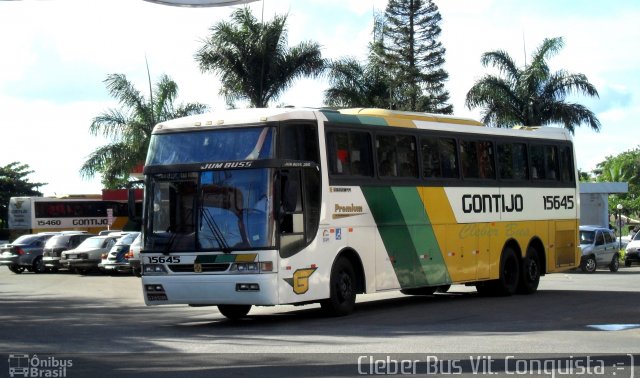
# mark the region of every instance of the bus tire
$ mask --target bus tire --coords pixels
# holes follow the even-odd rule
[[[353,312],[355,306],[356,292],[356,279],[354,270],[349,260],[344,257],[340,257],[335,263],[331,270],[330,285],[330,296],[328,299],[321,301],[321,307],[329,316],[344,316]]]
[[[502,253],[500,261],[499,279],[495,280],[482,282],[476,285],[477,290],[481,295],[502,296],[507,296],[515,294],[519,286],[520,262],[514,250],[507,246]]]
[[[221,314],[227,318],[231,320],[238,320],[245,317],[249,312],[252,306],[250,305],[217,305],[218,309]]]
[[[517,290],[519,294],[531,294],[536,292],[539,285],[541,274],[540,260],[537,251],[533,248],[530,247],[527,251],[526,255],[522,260],[520,272],[520,281]]]
[[[20,274],[24,272],[25,268],[16,264],[12,264],[8,265],[9,270],[16,274]]]
[[[496,295],[508,296],[516,293],[519,284],[520,268],[520,261],[512,248],[506,247],[503,251],[500,262],[500,274],[499,278],[496,282]]]

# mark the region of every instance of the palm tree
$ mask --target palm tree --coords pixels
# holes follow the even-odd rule
[[[388,82],[387,76],[380,66],[377,66],[368,62],[364,65],[354,58],[347,57],[329,63],[329,75],[330,87],[325,92],[324,97],[324,101],[327,106],[334,107],[374,107],[385,108],[389,107],[389,99],[390,89]]]
[[[212,33],[196,54],[195,58],[203,72],[210,71],[221,76],[222,87],[220,93],[230,105],[237,100],[247,99],[251,107],[266,107],[270,101],[276,100],[286,89],[290,87],[295,79],[303,77],[316,77],[322,73],[325,63],[321,56],[319,43],[311,42],[303,42],[291,48],[286,47],[287,40],[286,27],[287,16],[277,16],[269,23],[258,22],[248,7],[238,9],[232,14],[231,21],[221,21],[211,28]]]
[[[533,126],[542,126],[558,123],[573,133],[576,127],[586,122],[594,131],[600,131],[601,124],[594,113],[582,105],[565,101],[568,94],[579,93],[598,98],[598,92],[584,74],[573,74],[563,70],[551,72],[546,60],[560,50],[564,44],[561,37],[544,40],[540,47],[534,53],[531,63],[523,68],[517,67],[514,60],[503,50],[487,52],[482,55],[481,62],[486,67],[490,65],[498,69],[502,76],[486,75],[475,83],[466,96],[466,105],[469,109],[483,106],[482,121],[489,126],[502,127],[512,127],[516,125]]]
[[[102,173],[102,183],[107,188],[117,188],[125,185],[133,168],[145,160],[152,130],[157,123],[170,119],[201,113],[207,110],[207,106],[199,103],[175,104],[178,93],[178,85],[166,75],[162,75],[151,92],[150,99],[146,99],[127,79],[124,74],[110,74],[105,81],[108,92],[123,106],[119,109],[109,109],[94,118],[89,130],[92,135],[102,135],[111,139],[111,143],[100,147],[88,156],[80,171],[82,177],[91,177],[98,173]]]

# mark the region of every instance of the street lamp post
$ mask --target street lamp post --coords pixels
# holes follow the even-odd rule
[[[622,223],[621,212],[623,208],[623,206],[622,204],[618,204],[616,207],[618,215],[618,220],[619,240],[619,250],[621,250],[621,246],[622,228]]]

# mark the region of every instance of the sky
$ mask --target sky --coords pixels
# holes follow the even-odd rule
[[[101,193],[100,177],[82,178],[78,171],[89,154],[109,140],[88,134],[94,116],[119,105],[106,91],[104,80],[111,73],[124,74],[144,96],[148,96],[147,62],[153,83],[165,73],[179,85],[179,102],[201,102],[215,110],[225,109],[217,76],[200,71],[193,57],[216,22],[227,19],[236,6],[209,8],[189,8],[168,6],[139,0],[0,0],[0,167],[15,161],[28,164],[34,172],[28,176],[29,182],[48,183],[38,188],[46,195]],[[574,138],[578,169],[590,171],[607,157],[638,147],[634,134],[640,115],[640,29],[640,3],[636,0],[434,0],[442,16],[440,41],[446,49],[444,69],[450,74],[446,86],[455,115],[480,119],[481,109],[467,109],[464,104],[465,95],[477,79],[493,71],[480,64],[481,53],[496,50],[507,51],[518,65],[523,65],[545,38],[562,37],[566,46],[549,61],[551,69],[585,74],[599,92],[599,99],[573,95],[569,100],[585,105],[593,111],[602,123],[602,130],[598,134],[585,125],[576,130]],[[293,46],[303,41],[317,41],[322,47],[323,57],[332,59],[349,56],[365,60],[373,23],[372,14],[385,8],[387,0],[263,0],[247,4],[256,16],[270,20],[276,14],[288,13],[288,45]],[[323,92],[328,86],[326,79],[300,79],[274,104],[314,107],[323,106]]]

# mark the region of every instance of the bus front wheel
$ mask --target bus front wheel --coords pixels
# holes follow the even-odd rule
[[[221,314],[227,318],[231,320],[237,320],[245,317],[249,312],[252,306],[250,305],[217,305],[218,309]]]
[[[344,257],[340,257],[334,265],[331,272],[330,285],[330,297],[321,302],[321,308],[328,314],[332,316],[342,316],[350,314],[353,310],[355,306],[356,292],[356,280],[354,270],[349,260]]]

